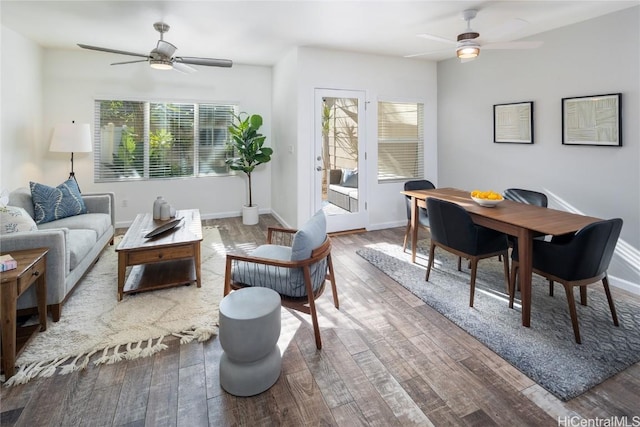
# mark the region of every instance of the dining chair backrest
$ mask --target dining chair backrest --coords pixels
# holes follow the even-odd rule
[[[608,270],[623,224],[623,219],[617,218],[592,223],[582,228],[574,236],[557,255],[552,253],[547,259],[545,265],[541,265],[534,251],[534,267],[548,272],[566,280],[572,281],[596,277]]]
[[[411,180],[413,181],[408,181],[404,183],[404,191],[419,190],[423,190],[434,189],[436,188],[433,183],[427,180]],[[411,219],[411,198],[408,196],[405,197],[406,205],[407,219]]]
[[[547,196],[543,193],[531,190],[515,188],[510,188],[504,191],[503,196],[507,199],[518,202],[544,207],[548,207],[548,200]]]
[[[430,197],[426,199],[430,220],[431,228],[430,230],[432,239],[441,244],[466,253],[472,253],[476,252],[475,243],[477,240],[477,230],[468,212],[463,208],[454,203]]]

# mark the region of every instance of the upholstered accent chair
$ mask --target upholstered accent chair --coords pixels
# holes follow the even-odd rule
[[[587,305],[586,285],[602,281],[614,324],[618,326],[618,319],[608,283],[607,271],[615,249],[624,220],[617,218],[597,222],[587,225],[570,237],[566,237],[560,241],[553,241],[533,240],[533,251],[532,266],[534,272],[548,279],[552,297],[554,281],[560,283],[564,286],[573,328],[576,343],[580,344],[581,340],[573,291],[573,287],[580,286],[580,301],[583,306]],[[510,282],[510,307],[513,307],[516,280],[519,267],[517,245],[512,252],[512,266]]]
[[[474,224],[468,212],[462,207],[450,202],[430,197],[426,200],[430,219],[431,242],[426,277],[428,282],[431,270],[434,262],[435,248],[438,247],[458,256],[458,271],[462,270],[460,257],[469,259],[471,267],[470,288],[470,307],[473,307],[478,260],[502,255],[504,268],[506,290],[510,291],[509,283],[508,248],[507,236],[503,233]]]
[[[315,303],[316,299],[322,295],[327,279],[331,284],[334,306],[339,309],[339,303],[331,255],[331,241],[326,232],[326,219],[322,210],[320,210],[298,230],[285,228],[273,227],[268,228],[267,244],[259,246],[248,255],[227,254],[224,287],[224,296],[234,290],[246,287],[266,287],[274,290],[280,294],[282,305],[289,308],[311,315],[317,349],[322,347]]]

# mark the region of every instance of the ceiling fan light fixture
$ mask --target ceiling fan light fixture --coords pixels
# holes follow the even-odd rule
[[[480,45],[476,42],[472,40],[463,40],[458,43],[456,50],[456,54],[458,58],[463,59],[470,59],[475,58],[479,56],[480,50]]]
[[[173,69],[173,66],[171,61],[158,59],[150,59],[149,61],[152,68],[160,70],[169,70]]]

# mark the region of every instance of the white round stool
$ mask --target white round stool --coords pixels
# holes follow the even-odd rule
[[[277,344],[281,328],[281,300],[279,294],[272,289],[257,287],[246,287],[233,292],[224,297],[219,306],[219,337],[223,353],[220,360],[220,383],[223,389],[234,396],[250,396],[258,394],[270,388],[277,380],[281,371],[281,355]]]

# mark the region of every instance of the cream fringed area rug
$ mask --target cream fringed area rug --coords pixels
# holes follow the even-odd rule
[[[150,356],[167,347],[161,341],[170,334],[180,337],[182,344],[193,340],[204,341],[217,334],[218,308],[223,291],[225,251],[217,228],[203,227],[203,239],[201,252],[202,288],[191,285],[126,295],[121,302],[117,302],[117,254],[115,250],[120,239],[116,237],[116,243],[104,250],[98,261],[81,282],[63,307],[60,321],[55,323],[49,319],[46,331],[38,334],[18,358],[16,374],[6,382],[6,386],[25,383],[34,378],[70,373],[84,368],[90,363],[95,364],[114,363],[121,360]]]

